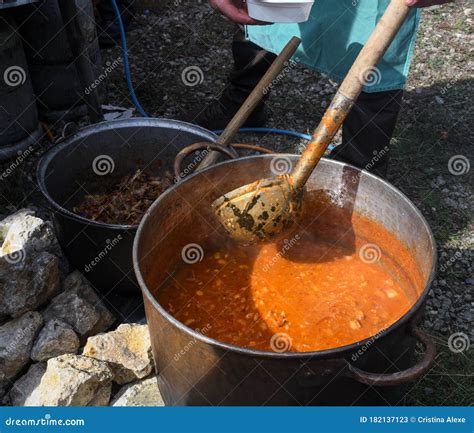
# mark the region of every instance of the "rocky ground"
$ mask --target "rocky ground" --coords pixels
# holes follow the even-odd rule
[[[6,404],[32,406],[85,406],[162,404],[156,386],[150,338],[147,325],[133,324],[121,324],[114,330],[106,333],[115,323],[123,321],[112,313],[82,274],[77,270],[70,273],[50,223],[35,216],[33,211],[23,209],[0,222],[0,231],[3,239],[0,256],[0,401]],[[155,379],[154,393],[150,392]]]
[[[424,14],[400,118],[392,143],[393,152],[388,179],[411,199],[423,213],[433,230],[439,254],[438,272],[432,287],[422,325],[437,342],[438,354],[433,369],[425,377],[411,385],[405,399],[399,404],[428,404],[445,405],[472,404],[474,391],[472,350],[469,341],[474,341],[473,318],[473,248],[474,244],[472,171],[473,147],[472,69],[473,65],[472,4],[468,1],[459,1],[454,4],[428,9]],[[157,11],[141,11],[129,36],[129,47],[133,78],[139,100],[150,115],[181,119],[189,109],[210,103],[226,87],[226,78],[232,63],[230,44],[235,27],[209,9],[205,3],[164,2]],[[298,66],[292,69],[275,88],[267,104],[269,115],[268,126],[307,132],[317,123],[337,86],[318,74]],[[2,182],[0,201],[0,216],[5,216],[20,208],[36,206],[40,215],[46,214],[35,183],[34,170],[38,153],[25,158]],[[121,68],[117,66],[108,76],[108,103],[131,108]],[[282,151],[299,152],[302,143],[286,137],[244,135],[242,141],[258,143]],[[185,85],[181,73],[191,66],[203,72],[195,86]],[[120,56],[119,48],[102,51],[103,59],[111,64]],[[0,172],[11,167],[11,161],[0,164]]]

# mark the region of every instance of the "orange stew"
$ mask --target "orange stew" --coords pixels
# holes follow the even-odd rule
[[[353,343],[372,336],[392,324],[408,311],[414,302],[409,289],[404,291],[402,279],[385,264],[382,250],[376,244],[357,242],[357,247],[349,249],[303,233],[283,242],[247,247],[228,245],[216,250],[205,251],[202,260],[193,264],[184,264],[175,274],[167,286],[162,288],[158,300],[167,311],[184,324],[222,342],[260,350],[305,352],[328,349]]]

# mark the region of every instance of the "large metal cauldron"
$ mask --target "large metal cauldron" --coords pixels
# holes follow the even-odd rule
[[[98,187],[112,176],[117,179],[141,169],[151,174],[158,174],[165,170],[172,170],[176,154],[184,147],[196,142],[214,141],[218,138],[212,133],[200,127],[178,121],[159,119],[128,119],[118,121],[106,122],[86,127],[45,154],[38,165],[37,175],[40,189],[50,204],[53,212],[53,219],[58,235],[60,243],[71,263],[87,277],[99,291],[106,295],[117,293],[134,293],[139,295],[140,291],[133,272],[132,255],[133,241],[138,225],[105,224],[89,220],[74,213],[73,209],[81,200],[84,195]]]
[[[166,404],[171,405],[303,405],[396,404],[403,398],[404,384],[423,374],[431,364],[436,350],[424,334],[416,328],[434,274],[436,255],[432,234],[423,216],[403,194],[381,179],[340,162],[323,159],[309,180],[305,206],[313,211],[302,219],[317,217],[310,230],[325,230],[329,233],[342,227],[348,241],[360,235],[352,225],[351,215],[356,212],[380,223],[406,246],[405,253],[413,256],[418,277],[417,288],[412,296],[415,303],[409,312],[391,327],[367,340],[343,347],[312,353],[279,353],[256,351],[221,343],[192,330],[176,320],[157,302],[156,295],[182,262],[182,248],[189,244],[199,244],[203,249],[221,242],[225,234],[217,224],[210,205],[218,196],[239,186],[271,175],[272,155],[265,155],[224,162],[194,175],[165,192],[153,205],[142,220],[134,244],[134,264],[137,277],[143,292],[157,371],[159,387]],[[417,340],[424,344],[424,354],[419,360],[415,360],[415,344]],[[380,245],[383,252],[398,266],[389,245]],[[297,156],[288,154],[287,159],[295,163]],[[367,242],[378,242],[365,232]],[[414,270],[402,269],[408,274]]]

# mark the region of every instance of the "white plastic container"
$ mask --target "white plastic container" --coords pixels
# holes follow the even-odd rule
[[[307,21],[310,15],[311,9],[314,3],[314,0],[293,0],[247,0],[247,3],[249,16],[257,20],[262,21],[276,23],[298,23]]]

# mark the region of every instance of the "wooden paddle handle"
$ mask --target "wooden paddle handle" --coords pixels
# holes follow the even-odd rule
[[[304,185],[345,119],[364,86],[377,83],[382,77],[376,66],[390,45],[411,10],[406,4],[405,0],[392,0],[350,69],[318,126],[315,130],[310,141],[294,169],[292,175],[295,188],[300,188]]]
[[[288,66],[288,62],[296,51],[301,41],[298,37],[292,37],[274,61],[256,86],[229,123],[218,139],[217,144],[226,147],[230,145],[232,140],[266,93],[268,93],[269,88],[286,66]],[[211,152],[201,163],[197,169],[200,170],[214,164],[219,156],[219,152]]]

